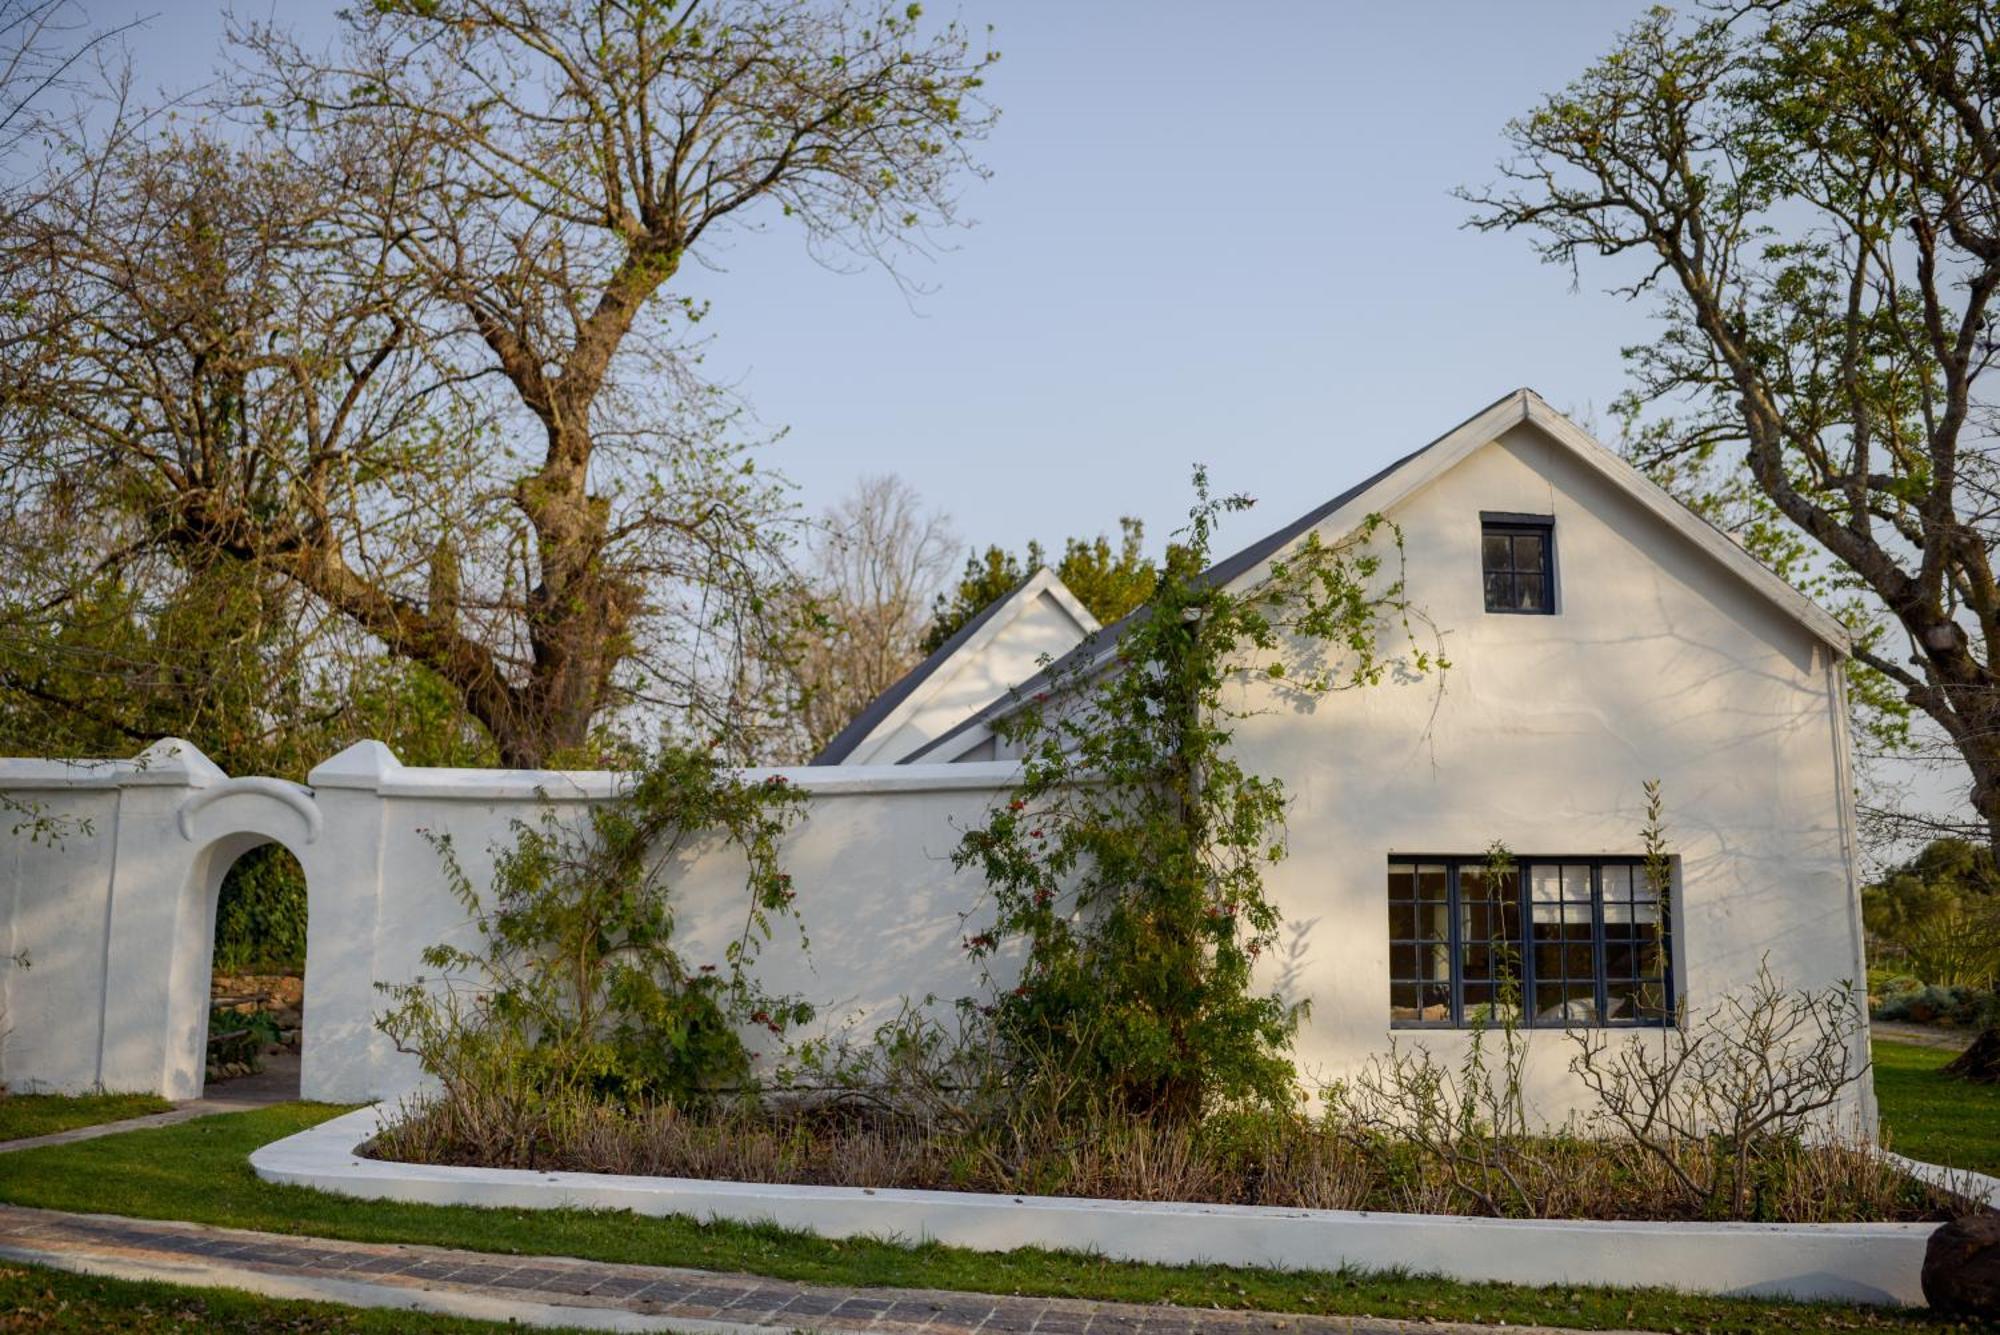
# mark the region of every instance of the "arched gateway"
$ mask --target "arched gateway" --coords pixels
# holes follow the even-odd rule
[[[318,767],[312,787],[266,777],[229,778],[189,742],[168,738],[123,761],[0,760],[0,827],[9,833],[0,877],[0,1078],[19,1091],[153,1090],[175,1100],[202,1093],[217,901],[224,876],[237,857],[271,842],[291,851],[305,874],[308,902],[303,1094],[333,1099],[375,1092],[352,1069],[371,1047],[366,975],[372,960],[380,839],[375,803],[325,802],[316,784],[323,772],[335,786],[394,763],[380,743],[361,743]],[[314,1051],[343,1036],[351,1055]]]

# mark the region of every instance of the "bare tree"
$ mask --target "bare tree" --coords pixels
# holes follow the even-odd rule
[[[795,758],[817,754],[863,708],[920,662],[930,599],[949,577],[960,542],[945,515],[926,510],[916,491],[897,476],[863,477],[848,496],[829,509],[812,537],[801,571],[803,599],[795,607],[796,630],[784,662]]]
[[[90,30],[73,0],[0,0],[0,169],[4,169],[26,142],[47,126],[52,113],[49,103],[56,95],[79,88],[78,72],[92,55],[136,24],[109,30]]]
[[[271,28],[245,28],[239,104],[254,113],[247,144],[154,135],[96,153],[92,171],[53,197],[4,249],[0,394],[12,395],[7,465],[19,495],[82,484],[131,522],[99,564],[157,549],[219,553],[279,575],[396,655],[429,669],[460,694],[509,764],[536,765],[585,745],[607,710],[638,705],[707,730],[736,710],[731,665],[753,649],[785,539],[782,491],[759,474],[732,429],[737,409],[694,378],[682,348],[692,308],[671,286],[684,261],[764,214],[801,224],[809,243],[890,259],[954,218],[951,190],[986,122],[974,99],[983,62],[956,27],[929,28],[902,7],[728,0],[666,8],[643,0],[452,0],[354,7],[337,57],[321,58]]]

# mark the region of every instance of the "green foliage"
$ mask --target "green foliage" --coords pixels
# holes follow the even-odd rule
[[[1912,859],[1888,872],[1880,881],[1863,889],[1863,920],[1880,956],[1897,961],[1897,967],[1932,985],[1973,987],[1990,986],[2000,975],[2000,876],[1990,849],[1961,839],[1935,839]]]
[[[241,855],[226,873],[218,899],[214,967],[224,972],[299,972],[305,963],[307,908],[304,874],[295,857],[281,845],[268,844]]]
[[[45,608],[46,589],[79,553],[51,537],[50,548],[22,557],[29,569],[11,591],[32,607],[0,598],[0,748],[10,753],[67,757],[128,755],[161,737],[184,737],[230,774],[267,774],[302,780],[313,765],[361,737],[383,740],[407,763],[429,765],[493,764],[497,754],[454,690],[427,669],[355,647],[314,620],[298,592],[229,558],[100,574],[82,591]]]
[[[812,1014],[803,1001],[766,996],[748,973],[760,942],[770,937],[774,915],[790,914],[795,891],[778,861],[777,844],[805,796],[778,776],[759,784],[741,780],[710,750],[668,745],[637,772],[619,798],[591,805],[581,816],[548,803],[535,823],[516,822],[514,845],[497,851],[490,888],[483,896],[461,867],[448,835],[434,837],[455,892],[476,922],[480,943],[474,950],[438,944],[423,953],[440,978],[384,987],[392,1006],[377,1024],[456,1096],[491,1092],[517,1102],[587,1097],[615,1103],[698,1102],[749,1082],[754,1064],[739,1027],[754,1023],[778,1035]],[[716,962],[689,963],[677,948],[673,878],[685,857],[718,841],[747,860],[745,915],[741,932]]]
[[[241,1290],[122,1279],[8,1262],[0,1265],[0,1310],[31,1314],[38,1335],[100,1335],[108,1331],[142,1331],[152,1335],[312,1335],[316,1332],[338,1332],[342,1335],[490,1335],[503,1328],[489,1321],[401,1309],[366,1309],[328,1302],[266,1297]]]
[[[0,1142],[42,1136],[83,1127],[125,1120],[170,1111],[173,1104],[153,1094],[92,1094],[76,1096],[33,1094],[0,1094]]]
[[[1992,1008],[1992,993],[1961,985],[1926,985],[1911,979],[1897,979],[1878,999],[1871,1012],[1873,1019],[1924,1024],[1944,1024],[1969,1026],[1981,1024]]]
[[[211,1009],[207,1025],[207,1060],[212,1067],[226,1063],[242,1063],[255,1070],[261,1066],[262,1051],[268,1045],[278,1042],[281,1034],[276,1018],[268,1011],[256,1011],[246,1014],[227,1009]]]
[[[1009,801],[964,835],[954,865],[981,870],[995,898],[994,924],[966,941],[975,959],[1024,957],[1018,984],[997,994],[989,1014],[998,1059],[1014,1092],[1052,1108],[1103,1106],[1117,1113],[1187,1121],[1234,1102],[1289,1107],[1297,1095],[1288,1049],[1301,1008],[1253,985],[1254,963],[1274,943],[1281,919],[1263,890],[1262,869],[1284,855],[1285,792],[1280,781],[1247,772],[1232,750],[1236,688],[1253,682],[1301,707],[1330,689],[1378,682],[1390,665],[1377,646],[1387,620],[1410,624],[1399,569],[1387,572],[1370,542],[1396,531],[1377,517],[1337,546],[1312,536],[1274,565],[1265,583],[1238,594],[1204,578],[1216,519],[1250,504],[1244,497],[1212,498],[1198,469],[1196,505],[1148,603],[1115,646],[1115,669],[1094,674],[1087,654],[1053,670],[1049,690],[999,728],[1023,759],[1023,774]],[[1416,673],[1444,666],[1432,653],[1417,650],[1406,663]]]
[[[1123,517],[1120,521],[1121,538],[1115,550],[1106,534],[1088,540],[1071,537],[1053,571],[1101,624],[1110,625],[1143,604],[1151,596],[1160,576],[1156,562],[1142,554],[1144,527],[1139,518]],[[923,652],[931,653],[989,605],[1008,594],[1035,571],[1048,564],[1040,541],[1029,541],[1025,560],[997,545],[969,557],[957,586],[936,598],[932,624],[923,640]]]

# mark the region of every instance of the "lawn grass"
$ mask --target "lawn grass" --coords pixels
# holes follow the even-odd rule
[[[1872,1045],[1875,1086],[1886,1143],[1898,1152],[1916,1159],[2000,1176],[2000,1086],[1981,1085],[1944,1075],[1939,1070],[1957,1055],[1951,1051],[1878,1038]]]
[[[79,1096],[37,1095],[0,1095],[0,1141],[28,1138],[89,1126],[169,1111],[174,1105],[152,1094],[99,1094]]]
[[[324,1302],[271,1299],[238,1290],[197,1288],[162,1283],[120,1280],[0,1262],[0,1329],[61,1335],[70,1332],[131,1331],[235,1335],[311,1335],[315,1332],[397,1333],[490,1332],[511,1328],[501,1324],[402,1310],[352,1308]]]
[[[260,1181],[246,1161],[255,1147],[326,1120],[341,1109],[291,1104],[0,1157],[0,1201],[54,1209],[107,1212],[370,1242],[409,1242],[510,1254],[554,1254],[607,1261],[747,1272],[808,1283],[916,1287],[1289,1312],[1661,1330],[1756,1331],[1858,1330],[1937,1331],[1963,1329],[1926,1313],[1825,1304],[1770,1303],[1651,1290],[1547,1289],[1465,1283],[1396,1273],[1340,1273],[1138,1264],[1030,1248],[996,1255],[931,1244],[909,1246],[877,1240],[825,1240],[777,1228],[603,1212],[498,1210],[362,1201]]]

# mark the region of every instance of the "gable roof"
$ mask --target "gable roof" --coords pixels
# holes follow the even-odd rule
[[[1385,512],[1481,448],[1520,424],[1531,424],[1706,553],[1840,656],[1849,655],[1852,646],[1845,626],[1750,555],[1738,542],[1694,512],[1529,389],[1522,387],[1485,407],[1450,430],[1316,508],[1209,567],[1199,579],[1223,585],[1258,581],[1273,561],[1312,530],[1326,526],[1332,539],[1346,534],[1370,514]],[[1010,712],[1058,672],[1074,668],[1086,655],[1107,662],[1111,651],[1139,611],[1086,640],[1058,663],[906,756],[898,763],[911,763]]]
[[[956,660],[979,654],[1045,594],[1054,600],[1076,623],[1085,639],[1100,630],[1099,623],[1053,572],[1042,566],[1004,595],[982,609],[920,663],[873,700],[810,761],[810,765],[839,765],[873,736],[886,736],[908,719],[928,695],[951,675],[945,668]]]

